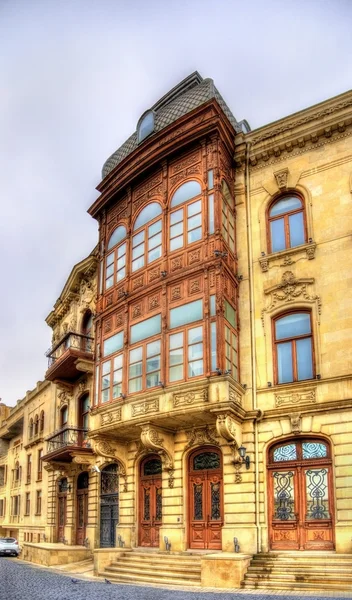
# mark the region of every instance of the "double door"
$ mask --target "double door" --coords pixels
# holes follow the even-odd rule
[[[160,543],[159,538],[159,532],[162,522],[162,480],[161,476],[162,466],[161,461],[159,457],[151,457],[142,461],[140,474],[139,517],[139,545],[145,547],[159,547]]]

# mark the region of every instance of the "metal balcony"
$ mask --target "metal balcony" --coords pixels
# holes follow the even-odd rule
[[[47,351],[46,355],[48,358],[48,368],[45,377],[49,381],[60,380],[71,382],[75,380],[85,372],[93,371],[93,343],[94,341],[92,337],[72,332],[68,332],[60,341]]]
[[[89,442],[87,438],[87,434],[88,430],[83,428],[64,427],[63,428],[47,438],[47,446],[46,455],[41,459],[48,462],[56,461],[65,462],[72,462],[72,455],[77,454],[77,450],[81,454],[92,454],[92,450]]]

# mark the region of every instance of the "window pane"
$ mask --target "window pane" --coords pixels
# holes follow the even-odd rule
[[[172,214],[171,212],[170,221],[171,225],[179,222],[183,220],[183,209],[175,211]]]
[[[311,333],[310,318],[310,313],[294,313],[296,314],[291,314],[279,319],[275,323],[276,339],[278,340],[286,338],[290,338],[302,335]]]
[[[231,193],[227,184],[223,179],[221,184],[222,190],[222,194],[228,204],[233,208],[234,204],[233,199]]]
[[[161,207],[159,203],[153,202],[145,207],[141,212],[137,218],[134,225],[134,230],[136,230],[140,227],[144,225],[162,213]]]
[[[176,191],[173,196],[171,202],[171,206],[173,207],[177,206],[198,195],[201,194],[201,188],[200,184],[196,181],[189,181],[180,186]]]
[[[328,482],[328,470],[325,468],[317,468],[313,469],[309,469],[305,471],[306,483],[306,520],[315,520],[328,519],[330,518],[328,493],[329,489]]]
[[[126,253],[126,243],[124,243],[118,248],[117,253],[118,257],[121,257],[125,255]]]
[[[216,369],[217,365],[217,356],[216,335],[216,322],[212,322],[211,325],[211,370],[213,371]]]
[[[140,256],[142,257],[138,258],[132,262],[132,270],[133,272],[143,267],[144,265],[144,256]]]
[[[142,243],[134,248],[132,252],[132,258],[133,260],[143,255],[144,253],[144,243]]]
[[[210,316],[215,316],[216,314],[216,297],[215,295],[211,295],[210,298]]]
[[[122,256],[122,257],[118,259],[117,264],[117,269],[119,270],[125,266],[125,256]]]
[[[142,231],[136,235],[134,235],[132,239],[133,241],[133,247],[134,247],[140,244],[144,239],[144,231]]]
[[[182,365],[170,367],[169,372],[169,378],[170,382],[176,381],[180,380],[184,378],[183,371],[183,363]]]
[[[122,331],[106,339],[103,343],[103,356],[106,356],[115,352],[123,347],[123,333]]]
[[[317,442],[303,442],[302,445],[303,455],[303,459],[323,458],[327,457],[327,448],[325,444]]]
[[[200,218],[201,208],[201,202],[200,200],[198,201],[193,203],[189,205],[188,206],[187,213],[188,217],[198,214]]]
[[[231,324],[235,329],[237,325],[236,320],[236,312],[234,308],[230,305],[228,301],[225,300],[225,317],[230,324]]]
[[[174,225],[171,226],[170,231],[170,237],[173,238],[183,233],[183,222],[179,222]]]
[[[283,214],[302,207],[302,201],[296,197],[286,197],[276,202],[272,207],[269,214],[271,217]]]
[[[170,310],[170,328],[175,328],[185,324],[193,322],[199,320],[203,318],[203,311],[202,300],[197,300],[195,301],[176,308]]]
[[[188,357],[189,361],[202,358],[203,356],[203,344],[201,343],[197,343],[199,344],[194,344],[188,347]]]
[[[106,262],[107,266],[111,265],[114,261],[114,252],[111,253],[111,254],[107,256]]]
[[[160,340],[158,340],[147,344],[147,356],[148,358],[154,356],[158,354],[160,354]]]
[[[130,363],[132,363],[143,360],[142,359],[142,347],[138,347],[130,351]]]
[[[188,221],[188,230],[191,230],[196,228],[197,227],[201,226],[201,214],[198,214],[194,216],[189,218]]]
[[[188,243],[192,243],[201,239],[202,237],[202,228],[200,227],[198,228],[193,230],[188,233]]]
[[[160,376],[160,372],[156,372],[156,373],[147,374],[146,379],[147,388],[154,387],[158,385],[159,384]]]
[[[148,252],[148,263],[152,262],[155,260],[156,260],[161,257],[161,246],[158,247]]]
[[[303,214],[302,212],[289,216],[290,245],[292,247],[294,247],[305,243],[304,231]]]
[[[124,226],[120,226],[115,229],[110,238],[108,244],[108,250],[110,249],[125,238],[127,234],[126,228]]]
[[[156,356],[147,360],[147,366],[146,370],[148,374],[149,373],[153,371],[156,371],[160,369],[160,356]]]
[[[114,370],[122,368],[123,359],[123,355],[121,354],[114,358]]]
[[[296,340],[297,365],[298,375],[298,380],[312,379],[313,375],[312,350],[311,338],[305,338],[307,339]]]
[[[278,373],[278,383],[284,383],[293,381],[292,358],[292,345],[290,341],[285,343],[281,343],[277,345],[277,351]]]
[[[106,289],[107,289],[111,287],[112,287],[113,283],[113,277],[110,277],[110,278],[106,280]]]
[[[183,235],[180,236],[175,238],[171,240],[170,241],[170,251],[172,251],[181,248],[183,245]]]
[[[188,376],[191,377],[195,377],[203,374],[203,360],[199,360],[188,364]]]
[[[110,277],[113,274],[114,270],[114,265],[111,265],[107,267],[106,272],[106,277]]]
[[[208,198],[208,208],[209,228],[209,234],[213,234],[215,230],[214,211],[214,195],[210,194]]]
[[[161,234],[159,233],[153,236],[154,237],[149,238],[148,243],[149,250],[161,245]]]
[[[138,129],[138,144],[142,141],[154,131],[154,113],[150,110],[143,118],[139,124]]]
[[[209,170],[208,173],[208,189],[210,190],[214,187],[213,180],[213,170]]]
[[[137,362],[133,364],[130,364],[129,369],[129,377],[131,378],[138,377],[142,375],[142,362]]]
[[[286,248],[284,228],[284,219],[278,219],[274,221],[271,221],[270,225],[271,233],[271,240],[272,252],[276,252],[282,250]]]
[[[278,447],[274,450],[273,455],[273,461],[275,462],[295,460],[297,459],[297,453],[296,444],[287,444]]]
[[[183,344],[183,334],[181,333],[177,333],[170,336],[170,349],[183,347],[182,346]]]
[[[161,231],[161,220],[159,220],[148,227],[148,233],[149,237],[150,237]]]
[[[129,392],[132,393],[139,391],[142,389],[142,379],[140,376],[139,378],[133,379],[129,381]]]
[[[135,325],[131,326],[131,344],[147,338],[161,332],[161,316],[162,315],[158,314]]]
[[[202,341],[203,337],[203,327],[201,326],[199,327],[193,328],[188,331],[188,343],[191,344],[198,343],[196,342]]]
[[[171,366],[179,365],[179,364],[183,363],[183,348],[180,348],[175,350],[171,350],[169,356],[169,361]]]

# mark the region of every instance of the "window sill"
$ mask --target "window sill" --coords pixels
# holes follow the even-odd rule
[[[303,245],[290,248],[277,252],[265,255],[259,258],[259,262],[262,272],[267,272],[271,268],[271,263],[275,262],[276,264],[272,266],[289,266],[297,262],[298,259],[305,258],[311,260],[315,258],[316,244],[315,242],[311,242]],[[293,260],[293,256],[299,255],[300,254],[302,255],[295,260]]]

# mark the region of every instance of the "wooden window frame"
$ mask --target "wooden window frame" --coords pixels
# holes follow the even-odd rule
[[[205,377],[208,370],[207,361],[208,361],[207,350],[206,328],[204,319],[203,321],[197,321],[169,330],[167,336],[167,358],[166,362],[167,376],[167,383],[170,385],[176,385],[184,381],[195,381]],[[188,350],[189,346],[188,341],[188,330],[200,327],[202,328],[202,335],[203,353],[202,357],[203,363],[203,372],[201,375],[193,376],[188,376],[188,367],[189,363],[188,358]],[[181,379],[170,381],[170,336],[181,333],[183,336],[183,376]],[[209,344],[209,353],[210,351],[210,342]]]
[[[135,343],[128,348],[127,373],[127,387],[129,395],[133,395],[159,388],[159,383],[155,386],[147,387],[146,383],[147,375],[146,369],[147,355],[147,345],[153,342],[160,341],[160,355],[154,355],[156,356],[160,356],[160,367],[159,371],[160,375],[159,380],[163,382],[163,374],[162,369],[163,359],[163,353],[162,332],[150,337]],[[130,378],[129,373],[130,364],[138,364],[136,363],[130,363],[130,352],[138,348],[142,348],[142,372],[140,376],[136,377]],[[142,378],[142,386],[140,390],[136,391],[130,391],[130,381],[131,381],[140,377]],[[150,373],[156,372],[155,370]]]
[[[30,454],[28,455],[27,456],[27,469],[26,482],[27,484],[31,483],[32,465],[32,455]]]
[[[204,219],[205,209],[203,199],[203,193],[190,199],[185,202],[180,204],[175,207],[170,207],[169,217],[168,238],[169,253],[179,252],[188,247],[194,245],[192,244],[201,243],[204,239],[204,233],[205,229],[204,224]],[[188,242],[188,233],[193,230],[188,228],[188,220],[194,216],[188,217],[188,206],[196,202],[200,202],[200,212],[195,214],[200,214],[201,222],[201,236],[199,240]],[[171,237],[171,218],[172,214],[182,209],[182,220],[178,221],[180,224],[182,221],[182,238],[183,244],[178,248],[171,250],[170,241],[180,236]],[[197,229],[198,227],[193,229]]]
[[[42,490],[37,490],[36,493],[36,515],[41,515],[42,513]]]
[[[123,348],[105,360],[102,360],[100,364],[99,395],[99,405],[106,405],[112,402],[115,402],[121,399],[120,396],[113,398],[113,378],[114,368],[113,362],[118,356],[122,356],[122,372],[121,389],[121,393],[123,393],[124,371],[124,362],[125,364],[124,353],[125,355]],[[105,377],[108,373],[110,377],[109,387],[104,388],[102,387],[103,371],[103,364],[110,363],[110,371],[104,375]],[[104,402],[102,401],[103,393],[105,389],[109,389],[109,399]]]
[[[146,223],[142,226],[132,232],[131,236],[131,255],[130,259],[131,267],[131,272],[132,274],[136,273],[142,269],[145,269],[149,265],[161,260],[163,255],[163,212]],[[139,235],[143,231],[144,233],[144,237],[142,242],[135,247],[137,247],[143,244],[143,254],[141,254],[139,258],[143,256],[143,265],[134,270],[133,267],[133,262],[137,259],[133,259],[133,240],[135,236]],[[156,246],[152,249],[149,248],[149,240],[158,234],[159,232],[161,236],[161,241],[160,245]],[[148,236],[148,231],[151,226],[160,221],[161,223],[161,230],[152,236]],[[148,259],[149,250],[153,250],[160,247],[160,256],[150,261]]]
[[[30,516],[30,492],[26,492],[25,503],[25,512],[24,516]]]
[[[303,309],[296,309],[279,314],[272,319],[272,331],[273,353],[274,377],[274,381],[275,385],[286,385],[303,381],[309,381],[316,378],[316,374],[314,340],[314,334],[312,324],[312,311]],[[282,339],[276,340],[275,326],[277,321],[289,315],[293,315],[295,314],[308,314],[310,318],[310,333]],[[297,352],[296,345],[296,341],[302,339],[311,338],[312,378],[306,379],[298,379]],[[292,367],[293,379],[292,381],[279,383],[278,378],[278,362],[277,345],[290,342],[291,342],[292,352]]]
[[[43,433],[44,430],[45,414],[43,409],[40,414],[40,423],[39,427],[40,433]]]
[[[307,230],[307,222],[306,207],[304,199],[298,192],[289,192],[284,194],[281,194],[272,200],[268,206],[266,218],[267,228],[267,244],[269,253],[273,253],[272,247],[271,230],[271,222],[281,219],[284,219],[285,248],[274,252],[283,252],[292,248],[300,247],[298,246],[291,246],[290,241],[290,236],[289,217],[294,214],[303,213],[303,224],[304,244],[306,244],[308,239]],[[276,203],[289,197],[294,197],[301,201],[302,205],[301,208],[292,210],[270,218],[270,211]]]
[[[34,422],[34,436],[38,435],[39,431],[39,418],[38,413],[35,417]]]
[[[37,458],[38,463],[37,466],[37,481],[42,481],[42,465],[43,449],[39,449],[38,451]]]
[[[114,288],[114,286],[121,282],[126,278],[127,274],[127,254],[128,250],[127,241],[127,237],[122,241],[121,241],[114,247],[107,252],[104,262],[104,292],[108,292]],[[125,257],[123,266],[119,270],[117,267],[118,260],[123,257]],[[121,279],[117,279],[117,275],[124,267],[125,273]],[[113,271],[111,275],[107,276],[107,268],[113,264]],[[125,253],[119,257],[118,253],[120,249],[125,244]],[[111,286],[107,287],[107,280],[111,278],[113,276],[113,282]],[[108,266],[108,258],[113,255],[113,260]]]
[[[224,318],[224,350],[225,366],[225,370],[228,370],[227,362],[230,361],[231,365],[230,374],[235,380],[235,381],[239,381],[239,338],[237,330]],[[231,336],[231,344],[228,343],[226,339],[226,327],[229,331]],[[232,337],[234,334],[237,341],[237,348],[235,351],[232,342]],[[229,346],[230,352],[231,360],[228,358],[226,350]],[[234,356],[238,357],[237,358],[237,362],[235,366],[234,359]],[[238,373],[234,374],[234,366],[236,367],[237,372]]]

